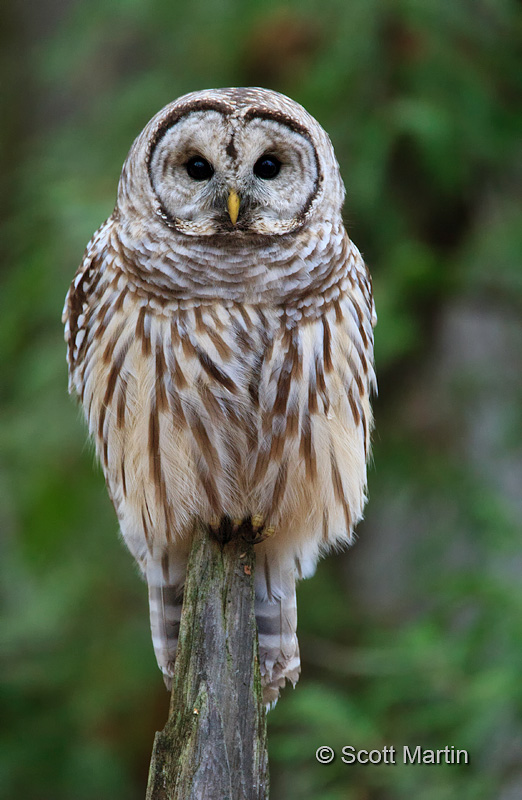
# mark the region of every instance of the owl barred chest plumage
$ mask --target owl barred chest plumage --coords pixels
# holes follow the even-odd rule
[[[299,674],[295,581],[312,574],[319,554],[349,539],[364,506],[371,417],[369,394],[374,383],[372,327],[374,316],[370,277],[359,254],[344,230],[341,215],[344,190],[330,140],[315,120],[287,97],[260,88],[197,92],[179,99],[156,115],[135,142],[123,169],[115,212],[93,237],[67,297],[65,315],[71,387],[83,404],[125,541],[149,583],[152,634],[158,663],[168,681],[172,673],[190,535],[198,518],[211,526],[252,520],[261,540],[257,545],[256,602],[262,673],[267,703],[275,699],[286,677],[295,683]]]

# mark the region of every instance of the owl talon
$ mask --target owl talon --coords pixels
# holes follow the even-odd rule
[[[263,515],[259,514],[254,514],[251,518],[251,526],[252,530],[256,533],[262,528],[264,527],[264,519]]]
[[[266,539],[272,536],[275,532],[274,526],[265,526],[263,516],[257,514],[248,519],[243,522],[241,534],[244,540],[248,543],[254,545],[261,543]]]
[[[234,529],[232,521],[228,516],[224,515],[221,519],[213,518],[208,524],[209,533],[214,539],[222,545],[228,544],[233,537],[234,533]]]

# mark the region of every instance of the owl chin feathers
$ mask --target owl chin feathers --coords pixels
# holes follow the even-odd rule
[[[183,219],[177,218],[171,219],[165,214],[167,224],[180,233],[192,236],[207,236],[227,237],[233,248],[235,239],[243,243],[259,236],[283,235],[295,232],[302,228],[305,220],[292,219],[288,220],[279,220],[267,214],[251,214],[238,220],[237,224],[232,224],[229,218],[223,214],[218,215],[210,214],[202,219]],[[251,242],[254,247],[259,243],[255,240]]]

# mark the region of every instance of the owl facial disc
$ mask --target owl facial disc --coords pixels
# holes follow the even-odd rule
[[[299,105],[293,103],[294,114],[285,114],[278,108],[257,107],[252,103],[223,102],[210,103],[204,92],[201,97],[196,93],[192,102],[172,104],[170,120],[165,114],[149,153],[148,171],[151,187],[157,202],[160,215],[169,226],[182,233],[194,236],[224,235],[238,237],[287,234],[299,230],[310,216],[324,182],[325,165],[339,184],[337,163],[332,155],[332,164],[321,164],[313,134],[317,128],[317,139],[327,136],[312,117],[311,133],[298,118]],[[342,189],[338,192],[342,203]],[[240,90],[222,90],[226,93]]]

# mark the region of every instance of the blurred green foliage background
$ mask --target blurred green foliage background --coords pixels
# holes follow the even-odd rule
[[[65,356],[60,317],[63,298],[91,233],[112,211],[120,168],[134,137],[161,106],[192,89],[230,85],[261,85],[283,91],[306,106],[331,134],[347,186],[346,224],[373,272],[377,306],[376,355],[380,388],[367,518],[350,553],[330,557],[298,591],[304,673],[295,693],[288,689],[269,719],[272,798],[290,800],[512,799],[522,797],[522,368],[522,105],[521,12],[516,0],[293,0],[286,2],[180,0],[47,0],[24,4],[4,0],[1,48],[4,106],[1,134],[2,207],[0,321],[0,529],[2,600],[0,714],[0,796],[20,800],[131,800],[143,797],[154,731],[164,726],[168,699],[151,649],[145,588],[117,535],[117,524],[76,407],[67,395]],[[373,766],[319,765],[313,756],[318,746],[369,748],[454,745],[470,752],[469,766]]]

